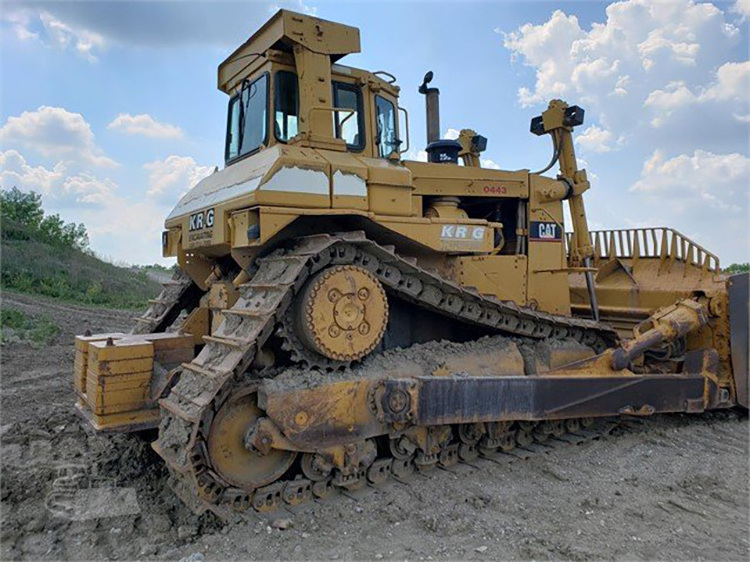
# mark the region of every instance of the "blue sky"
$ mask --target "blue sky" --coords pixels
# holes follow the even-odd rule
[[[441,95],[442,126],[446,134],[469,127],[490,138],[484,165],[510,169],[545,167],[550,155],[548,140],[528,133],[529,120],[543,110],[548,100],[559,96],[586,109],[586,123],[577,130],[577,149],[593,183],[587,199],[591,228],[670,226],[697,240],[727,263],[748,261],[749,131],[750,124],[749,1],[707,3],[690,0],[598,2],[314,2],[286,2],[3,2],[0,21],[2,101],[0,109],[0,172],[3,189],[16,186],[43,192],[45,207],[68,220],[87,224],[93,250],[113,261],[149,264],[160,260],[159,236],[164,218],[180,195],[222,160],[227,97],[216,89],[216,67],[280,6],[360,27],[363,53],[345,57],[344,64],[394,73],[402,89],[401,104],[410,111],[412,158],[420,158],[424,140],[423,98],[416,91],[426,70],[433,70]]]

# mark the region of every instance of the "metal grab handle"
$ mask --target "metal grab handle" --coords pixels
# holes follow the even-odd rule
[[[408,111],[404,108],[399,106],[397,111],[403,111],[405,117],[406,133],[406,146],[403,150],[399,150],[399,154],[403,154],[409,151],[410,147],[410,141],[409,120]]]
[[[348,108],[341,108],[321,106],[313,106],[308,112],[307,118],[309,123],[311,114],[315,111],[326,111],[330,112],[334,115],[339,112],[347,112],[349,113],[341,122],[337,124],[336,129],[336,138],[341,138],[341,129],[344,123],[351,117],[356,114],[356,110]]]
[[[391,79],[385,81],[389,84],[394,84],[397,80],[395,76],[392,74],[386,71],[381,70],[379,71],[373,72],[372,74],[376,76],[380,75],[384,75]]]

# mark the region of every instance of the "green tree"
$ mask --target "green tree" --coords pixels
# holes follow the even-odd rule
[[[31,237],[54,246],[64,248],[74,248],[80,250],[87,250],[89,246],[89,239],[85,226],[81,223],[65,223],[58,214],[46,215],[42,208],[42,199],[41,195],[32,191],[26,193],[21,191],[16,186],[9,190],[0,190],[0,213],[4,226],[4,232],[10,222],[12,232],[8,237],[15,238],[27,238]]]
[[[23,225],[38,229],[38,227],[44,217],[40,194],[33,192],[24,193],[15,187],[9,190],[0,190],[0,213],[3,219],[17,222]]]
[[[725,268],[724,272],[731,275],[731,274],[746,273],[750,272],[750,263],[734,263]]]

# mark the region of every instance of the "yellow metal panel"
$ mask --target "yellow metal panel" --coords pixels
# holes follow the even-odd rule
[[[104,408],[117,405],[143,403],[150,398],[150,384],[147,380],[138,386],[124,387],[115,387],[110,391],[106,391],[101,385],[93,384],[87,384],[87,402],[93,406],[91,407]],[[89,382],[93,379],[89,378]]]
[[[153,367],[153,357],[140,358],[114,361],[93,361],[89,363],[89,368],[100,376],[117,375],[147,371],[150,372]]]
[[[368,210],[368,196],[338,195],[334,194],[332,197],[332,207],[335,208],[353,209]]]
[[[150,357],[154,357],[154,347],[152,343],[146,341],[140,340],[130,340],[122,342],[118,341],[113,343],[113,345],[107,345],[107,341],[95,342],[90,343],[89,348],[89,365],[92,362],[114,361]]]
[[[176,257],[178,253],[182,235],[182,230],[178,228],[171,228],[171,229],[164,231],[162,235],[162,257]]]
[[[89,351],[89,344],[93,342],[105,341],[110,338],[116,340],[125,336],[125,334],[118,332],[111,333],[99,334],[88,336],[76,336],[75,341],[74,380],[74,386],[79,395],[83,396],[86,392],[86,376],[88,365]]]
[[[294,146],[284,146],[279,149],[281,155],[273,163],[263,177],[255,193],[255,200],[262,205],[300,206],[304,207],[323,208],[330,207],[330,164],[321,156],[321,152],[314,149]]]
[[[377,184],[370,182],[368,192],[369,200],[369,210],[375,213],[384,215],[409,216],[413,215],[411,206],[412,198],[412,191],[411,187],[407,188]]]
[[[97,373],[92,371],[88,373],[91,380],[91,384],[97,384],[109,388],[127,388],[128,383],[132,387],[140,386],[145,382],[150,383],[152,375],[152,369],[136,372],[132,372],[120,374],[108,374]]]
[[[563,251],[562,244],[547,242],[529,242],[529,270],[528,293],[529,303],[541,310],[557,314],[570,315],[570,293],[568,283],[568,275],[564,268],[559,265]]]
[[[260,243],[264,243],[292,222],[298,218],[298,214],[288,213],[275,213],[269,210],[269,212],[261,212],[260,217],[260,230],[261,236]]]
[[[396,186],[410,189],[413,189],[412,174],[408,167],[402,166],[381,158],[371,158],[357,155],[357,159],[367,167],[368,171],[368,183],[373,184]]]
[[[202,337],[205,335],[209,335],[209,309],[200,305],[190,313],[181,326],[181,330],[187,334],[193,335],[193,345],[201,345],[203,342]]]
[[[529,198],[528,171],[524,170],[512,172],[482,168],[410,161],[404,161],[404,166],[411,171],[416,194],[420,195],[501,197],[524,198]]]
[[[104,415],[97,414],[93,412],[84,404],[79,401],[76,406],[80,413],[91,425],[96,431],[105,432],[127,432],[158,427],[160,420],[160,412],[158,407],[152,408],[144,408],[118,413],[112,413]]]
[[[230,241],[233,248],[248,246],[252,242],[257,242],[257,238],[250,239],[248,236],[248,230],[251,226],[260,228],[260,222],[259,213],[257,209],[245,209],[231,213],[230,224]]]
[[[142,400],[130,403],[116,404],[104,404],[91,406],[93,413],[97,415],[105,415],[135,411],[143,409],[147,407],[147,403]]]
[[[525,256],[512,256],[497,255],[493,256],[472,256],[451,258],[450,262],[454,270],[457,281],[463,286],[475,287],[480,293],[493,295],[502,300],[511,300],[520,304],[526,304],[526,279],[527,261]]]
[[[87,354],[79,350],[75,350],[74,371],[74,386],[79,395],[84,395],[85,393],[87,365]]]
[[[541,201],[539,193],[542,188],[552,182],[548,178],[532,175],[531,182],[533,197],[530,203],[529,218],[530,222],[542,222],[554,227],[556,236],[546,240],[540,240],[529,237],[528,250],[528,301],[531,306],[552,313],[570,315],[570,301],[567,271],[568,266],[563,239],[565,231],[562,201]]]
[[[300,391],[292,390],[269,394],[265,397],[265,408],[271,418],[291,442],[303,448],[307,446],[324,447],[337,440],[337,434],[331,432],[331,428],[347,427],[353,440],[357,439],[359,435],[377,424],[374,413],[368,408],[352,408],[352,404],[368,404],[372,386],[377,382],[365,379],[338,382]],[[315,437],[315,442],[307,442],[307,437]]]
[[[230,308],[237,301],[239,294],[237,290],[231,282],[218,282],[212,284],[209,292],[208,299],[209,308],[214,309],[223,309]],[[192,347],[192,339],[188,336],[180,336],[180,340],[173,340],[170,345],[171,348],[177,348]],[[166,349],[166,346],[157,347],[160,342],[154,341],[155,349]]]

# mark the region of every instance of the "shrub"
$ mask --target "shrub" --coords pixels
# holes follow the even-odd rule
[[[49,344],[60,331],[59,327],[48,315],[28,316],[18,309],[4,308],[0,312],[0,343],[7,343],[13,341],[24,341],[29,343],[32,347],[39,348]]]

